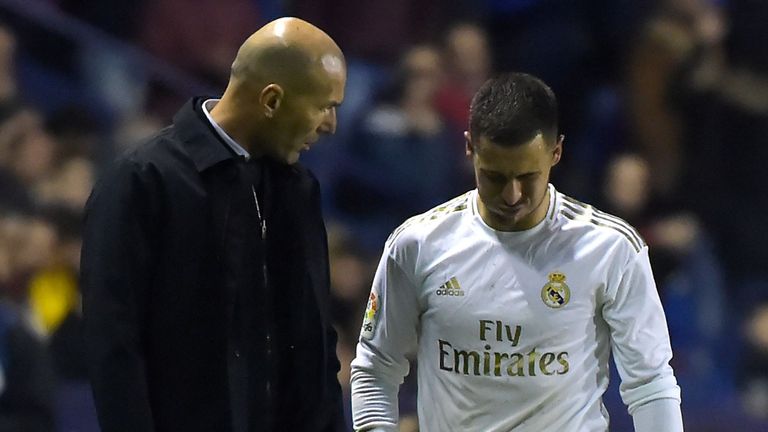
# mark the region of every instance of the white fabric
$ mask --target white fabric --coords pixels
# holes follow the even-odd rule
[[[202,109],[204,114],[214,129],[229,147],[238,155],[243,157],[247,160],[250,159],[250,154],[223,130],[213,118],[210,114],[210,111],[221,99],[208,99],[202,103]]]
[[[644,405],[637,407],[633,416],[634,428],[636,432],[656,432],[660,431],[669,432],[683,432],[683,423],[680,408],[680,404],[677,400],[671,399],[656,399]]]
[[[647,248],[635,231],[624,222],[562,195],[549,185],[550,204],[545,219],[534,228],[519,232],[498,232],[487,226],[478,214],[476,189],[403,223],[388,239],[378,268],[352,368],[352,410],[355,430],[398,425],[397,391],[409,369],[408,356],[418,355],[418,412],[421,432],[470,431],[554,431],[563,432],[608,431],[608,415],[600,399],[608,384],[609,352],[613,351],[622,380],[621,394],[631,413],[645,403],[664,398],[679,402],[680,391],[669,363],[672,355],[666,323],[650,268]]]

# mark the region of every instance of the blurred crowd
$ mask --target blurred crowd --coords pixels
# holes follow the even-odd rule
[[[516,70],[538,75],[553,87],[561,105],[561,131],[566,135],[563,162],[553,174],[557,189],[625,219],[638,228],[647,241],[672,339],[675,372],[683,390],[683,413],[688,431],[768,430],[768,233],[765,164],[768,154],[768,2],[761,0],[462,0],[202,0],[191,3],[180,0],[0,0],[0,431],[97,431],[82,355],[78,277],[81,217],[90,190],[109,160],[170,121],[175,110],[195,92],[221,93],[238,46],[255,28],[280,15],[300,16],[326,30],[348,55],[349,80],[336,134],[301,157],[320,179],[329,235],[334,316],[339,336],[340,380],[348,396],[349,369],[374,270],[386,236],[404,220],[473,187],[473,174],[463,152],[469,102],[474,91],[494,72]],[[402,431],[415,431],[415,383],[408,379],[401,391]],[[615,430],[631,430],[631,421],[619,401],[615,380],[606,397]]]

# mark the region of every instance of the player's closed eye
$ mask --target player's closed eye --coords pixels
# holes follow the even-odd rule
[[[538,177],[540,173],[538,172],[531,172],[529,173],[523,174],[519,176],[518,175],[518,179],[523,180],[529,180],[534,179]]]
[[[490,173],[485,173],[485,177],[490,181],[496,183],[502,183],[506,182],[506,177],[500,174]]]

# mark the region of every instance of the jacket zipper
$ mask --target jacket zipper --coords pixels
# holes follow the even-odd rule
[[[266,249],[267,229],[266,220],[261,211],[260,204],[254,186],[252,185],[252,192],[261,230],[262,264],[262,278],[264,289],[264,296],[266,307],[266,323],[265,327],[266,331],[265,341],[266,361],[266,381],[265,386],[266,398],[265,405],[267,421],[266,422],[266,430],[272,430],[271,417],[273,408],[272,405],[272,396],[271,381],[273,349],[271,331],[272,333],[272,306],[271,291],[268,285],[267,250]]]

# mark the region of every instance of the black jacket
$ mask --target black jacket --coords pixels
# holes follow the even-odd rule
[[[239,417],[251,425],[248,431],[345,431],[337,373],[339,365],[335,355],[336,337],[328,318],[329,277],[326,233],[320,211],[319,187],[315,178],[298,164],[292,166],[263,161],[265,217],[269,224],[269,237],[253,265],[256,270],[267,264],[270,282],[234,276],[227,263],[232,254],[230,244],[241,242],[245,219],[231,219],[250,197],[243,193],[243,162],[224,146],[200,111],[201,98],[186,104],[174,118],[174,124],[132,152],[120,158],[96,186],[87,204],[82,259],[85,331],[92,386],[103,432],[186,431],[233,431]],[[255,327],[253,334],[275,336],[278,346],[271,346],[262,339],[249,340],[247,381],[233,372],[233,359],[241,354],[233,349],[235,309],[245,307],[241,312]],[[252,294],[252,303],[238,304],[238,290]],[[233,400],[237,394],[250,394],[246,406]],[[290,305],[269,302],[263,299],[272,298]]]

